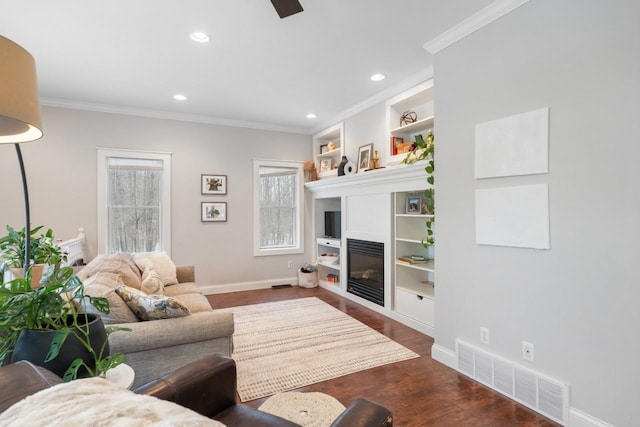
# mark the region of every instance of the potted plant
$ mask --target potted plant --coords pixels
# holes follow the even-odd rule
[[[422,241],[423,247],[428,247],[435,244],[435,237],[433,227],[435,220],[434,195],[434,174],[435,170],[434,155],[434,135],[432,130],[427,133],[426,142],[421,135],[416,135],[415,141],[410,148],[406,157],[402,160],[401,164],[412,164],[418,161],[428,159],[425,169],[427,176],[427,181],[431,187],[426,189],[424,193],[426,204],[425,210],[432,215],[426,220],[427,238]]]
[[[39,236],[35,236],[44,226],[38,226],[30,231],[30,257],[33,261],[35,267],[31,269],[32,286],[38,286],[41,278],[47,265],[54,265],[66,260],[66,255],[54,241],[53,231],[49,229],[44,233]],[[24,277],[24,263],[26,243],[26,232],[24,227],[21,231],[17,231],[7,224],[7,235],[0,239],[0,255],[8,264],[11,268],[12,273],[14,277]]]
[[[109,314],[109,304],[107,298],[84,295],[84,285],[70,267],[61,267],[57,264],[49,266],[38,288],[31,288],[30,283],[31,271],[28,267],[25,276],[4,283],[4,265],[0,263],[0,365],[10,361],[26,359],[49,369],[67,381],[83,376],[103,376],[107,371],[123,362],[125,356],[121,353],[109,355],[108,336],[115,331],[130,330],[126,328],[110,326],[105,328],[99,316],[88,314],[82,310],[88,302],[101,313]],[[33,349],[40,349],[39,353]]]

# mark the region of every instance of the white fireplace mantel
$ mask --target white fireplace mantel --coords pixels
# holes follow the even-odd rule
[[[314,198],[334,197],[353,194],[372,193],[388,193],[400,191],[411,191],[425,189],[428,185],[426,181],[427,175],[425,169],[428,161],[422,161],[409,165],[398,165],[354,174],[335,177],[306,183],[305,187],[311,192]]]

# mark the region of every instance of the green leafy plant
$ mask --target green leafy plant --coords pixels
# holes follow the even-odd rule
[[[38,236],[36,235],[44,226],[37,226],[30,231],[30,256],[35,264],[47,264],[51,265],[66,261],[66,254],[62,250],[55,242],[52,229],[50,229]],[[26,243],[26,232],[24,227],[19,231],[17,231],[7,224],[7,235],[0,239],[0,255],[11,267],[18,268],[23,268],[25,255]]]
[[[427,237],[421,242],[425,248],[435,244],[435,237],[433,229],[435,222],[434,181],[435,164],[434,159],[434,135],[432,130],[427,133],[426,142],[422,135],[416,135],[415,141],[410,148],[409,152],[401,162],[403,164],[412,164],[418,161],[427,159],[427,163],[425,169],[427,176],[427,182],[431,186],[424,191],[425,201],[425,208],[428,213],[433,214],[426,221]]]
[[[88,314],[82,310],[88,303],[94,306],[99,313],[108,314],[110,310],[108,299],[101,297],[85,296],[83,284],[70,267],[61,267],[57,264],[50,266],[43,277],[40,286],[34,289],[30,285],[31,271],[28,267],[23,278],[18,278],[4,283],[4,264],[0,262],[0,365],[4,364],[13,351],[21,331],[25,329],[40,331],[57,331],[53,339],[45,363],[55,359],[63,350],[63,345],[69,336],[73,335],[91,355],[95,362],[95,367],[89,366],[81,359],[75,359],[65,373],[63,379],[67,381],[77,378],[79,369],[83,367],[87,370],[90,376],[103,376],[106,371],[124,362],[124,355],[120,353],[111,355],[105,355],[106,343],[99,349],[94,349],[89,338],[89,323]],[[105,328],[107,338],[113,332],[131,330],[127,328],[110,326]]]

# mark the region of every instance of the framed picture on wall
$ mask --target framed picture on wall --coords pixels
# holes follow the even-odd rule
[[[360,147],[358,153],[358,172],[364,171],[370,168],[370,162],[372,154],[373,148],[373,144],[367,144]]]
[[[222,222],[227,221],[227,202],[201,202],[201,222]]]
[[[221,175],[201,174],[201,194],[206,195],[223,195],[227,194],[227,175]]]

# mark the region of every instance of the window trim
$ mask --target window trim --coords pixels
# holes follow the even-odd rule
[[[303,162],[299,161],[253,159],[253,219],[254,223],[253,232],[253,244],[254,256],[261,256],[284,255],[304,253],[304,181]],[[285,248],[260,248],[260,225],[259,192],[260,167],[284,167],[296,169],[297,186],[296,197],[296,207],[297,227],[296,234],[297,238],[294,246]]]
[[[161,233],[162,249],[171,257],[171,162],[172,152],[147,151],[126,149],[120,149],[97,147],[97,229],[98,253],[109,253],[110,248],[108,246],[108,196],[107,159],[110,157],[119,157],[139,159],[144,159],[163,160],[162,200],[161,207]]]

